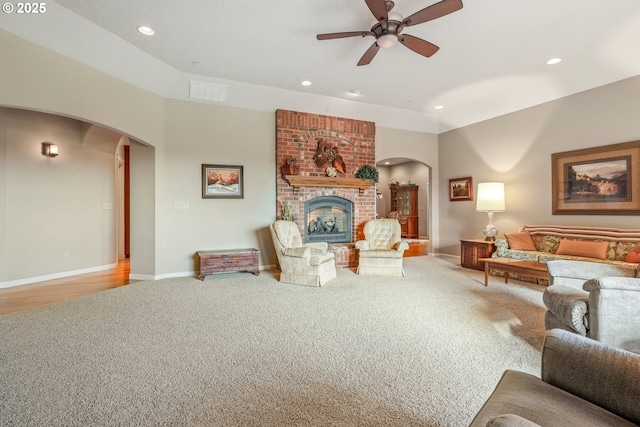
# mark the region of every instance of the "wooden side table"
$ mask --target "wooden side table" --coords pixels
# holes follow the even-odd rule
[[[214,250],[204,251],[197,251],[200,262],[200,270],[198,278],[203,281],[205,276],[217,273],[228,272],[235,272],[246,271],[259,276],[259,258],[260,250],[252,248],[245,249]]]
[[[490,258],[492,254],[496,251],[495,241],[489,241],[472,239],[470,240],[460,240],[461,244],[461,266],[478,270],[484,271],[485,267],[484,262],[479,261],[480,258]]]

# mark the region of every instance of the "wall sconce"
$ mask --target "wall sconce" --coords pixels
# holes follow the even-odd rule
[[[54,157],[58,156],[58,146],[52,143],[46,142],[42,142],[42,147],[41,151],[42,155],[49,157]]]
[[[485,236],[485,241],[494,241],[498,233],[497,228],[492,224],[494,212],[501,212],[505,211],[504,183],[498,182],[487,182],[478,184],[477,199],[477,203],[476,210],[479,212],[487,212],[489,220],[488,223],[482,231]]]

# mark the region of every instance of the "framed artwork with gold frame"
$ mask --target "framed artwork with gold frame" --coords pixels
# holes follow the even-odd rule
[[[640,215],[640,145],[640,141],[629,142],[552,154],[552,215]]]
[[[458,201],[473,200],[473,190],[472,177],[466,177],[462,178],[449,179],[450,201]]]

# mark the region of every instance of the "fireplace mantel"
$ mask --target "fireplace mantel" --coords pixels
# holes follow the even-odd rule
[[[298,193],[300,187],[316,187],[339,188],[358,188],[360,196],[364,195],[365,190],[373,185],[373,181],[358,178],[336,177],[312,176],[285,175],[284,178],[294,189],[294,193]]]

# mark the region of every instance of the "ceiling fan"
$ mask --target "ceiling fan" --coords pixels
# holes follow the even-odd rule
[[[406,34],[401,34],[405,27],[420,24],[446,15],[463,8],[462,0],[443,0],[425,8],[405,18],[398,14],[391,11],[395,5],[393,1],[377,0],[365,0],[368,7],[376,19],[368,31],[357,31],[322,34],[317,35],[317,40],[326,40],[359,36],[363,37],[373,36],[377,39],[361,58],[357,65],[360,66],[370,64],[380,48],[388,48],[394,46],[398,41],[415,52],[426,57],[430,57],[438,51],[439,47],[425,40]]]

